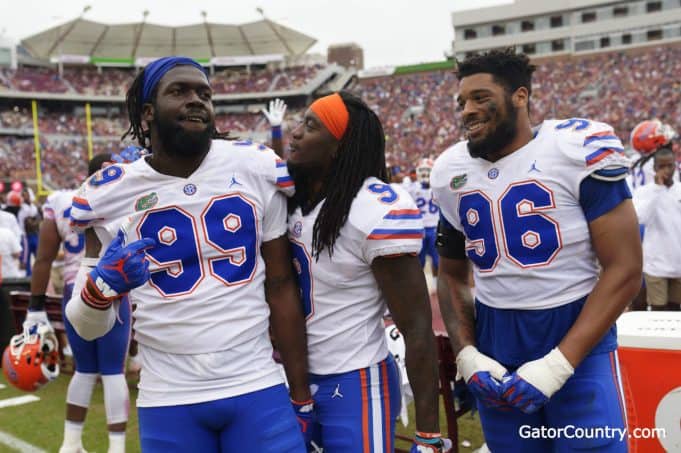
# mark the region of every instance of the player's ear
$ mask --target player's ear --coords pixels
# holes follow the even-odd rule
[[[522,109],[526,109],[528,104],[529,98],[529,94],[527,88],[521,86],[513,93],[512,98],[513,105],[517,108]]]
[[[144,103],[142,107],[142,120],[146,122],[148,125],[153,120],[154,116],[154,108],[152,103]]]

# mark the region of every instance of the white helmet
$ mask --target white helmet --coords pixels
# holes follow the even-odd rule
[[[432,159],[428,158],[424,158],[419,161],[416,167],[416,173],[417,181],[421,183],[430,183],[430,174],[432,170],[434,164]]]

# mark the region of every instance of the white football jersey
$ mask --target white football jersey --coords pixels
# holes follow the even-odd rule
[[[654,182],[654,177],[655,175],[653,158],[652,158],[641,166],[632,167],[628,176],[627,179],[629,186],[633,191],[637,190],[646,185]]]
[[[437,226],[439,219],[439,208],[433,198],[431,187],[424,187],[421,183],[417,182],[410,186],[409,192],[421,213],[425,229],[426,228],[434,228]]]
[[[24,276],[24,272],[19,269],[19,260],[12,255],[20,253],[22,249],[21,246],[20,239],[14,232],[7,228],[0,226],[0,283],[3,278],[19,278]]]
[[[125,231],[128,243],[147,236],[156,239],[158,245],[146,251],[151,273],[150,281],[130,292],[131,303],[136,304],[134,328],[136,340],[156,352],[156,364],[152,366],[146,384],[142,373],[140,401],[142,405],[167,404],[163,389],[170,381],[174,390],[180,384],[189,392],[195,384],[193,379],[212,380],[212,389],[222,389],[220,395],[239,394],[283,382],[272,357],[272,349],[268,332],[270,312],[264,294],[265,266],[260,253],[261,244],[286,234],[286,193],[293,192],[293,182],[284,163],[267,147],[249,142],[214,140],[211,149],[197,170],[186,179],[158,173],[142,158],[132,163],[106,167],[88,179],[74,198],[71,214],[73,223],[79,228],[93,227],[103,244],[102,251],[122,227]],[[189,355],[185,363],[195,368],[191,377],[182,377],[182,383],[171,381],[172,369],[158,368],[162,362],[173,368],[181,355]],[[198,366],[195,358],[201,356],[214,362]],[[156,390],[160,402],[148,397]]]
[[[431,176],[431,183],[442,214],[453,227],[465,234],[467,255],[474,264],[476,299],[489,306],[505,309],[540,309],[556,307],[576,300],[588,294],[596,283],[599,271],[595,254],[592,248],[588,226],[579,199],[581,181],[589,175],[608,180],[619,180],[626,177],[630,162],[624,155],[621,142],[607,124],[580,119],[544,121],[536,136],[527,145],[495,162],[471,157],[466,142],[461,142],[446,150],[437,160]]]
[[[390,255],[419,253],[424,232],[420,214],[409,194],[397,185],[389,185],[373,177],[367,179],[352,203],[348,218],[335,243],[331,259],[324,248],[317,261],[312,255],[312,239],[313,227],[323,203],[319,204],[305,217],[299,207],[289,218],[289,238],[291,242],[295,268],[298,274],[307,325],[309,368],[311,373],[324,375],[345,372],[367,367],[384,359],[388,354],[384,331],[383,317],[386,307],[385,301],[371,270],[371,264],[376,257]]]
[[[69,284],[73,283],[77,274],[81,259],[84,254],[84,249],[85,243],[84,234],[75,232],[71,226],[70,221],[70,216],[72,199],[76,192],[68,190],[54,192],[50,195],[43,206],[43,217],[54,221],[56,225],[58,233],[62,241],[64,254],[63,265],[63,275],[65,284]]]

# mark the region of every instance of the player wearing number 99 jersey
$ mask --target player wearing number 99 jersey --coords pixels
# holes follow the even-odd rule
[[[67,307],[67,315],[82,336],[99,336],[109,328],[115,315],[111,305],[120,294],[128,291],[132,303],[136,305],[134,330],[142,363],[138,402],[142,451],[233,451],[243,448],[265,452],[303,451],[303,440],[279,370],[273,360],[268,328],[273,325],[289,380],[292,398],[309,399],[306,372],[304,322],[294,278],[286,232],[286,196],[294,187],[285,165],[270,149],[253,143],[225,140],[216,132],[210,86],[201,65],[187,58],[167,57],[152,63],[138,76],[127,94],[131,130],[142,146],[152,149],[152,154],[131,164],[109,166],[88,179],[74,198],[71,216],[74,226],[97,234],[86,237],[89,257],[91,243],[101,242],[104,252],[94,268],[79,273],[81,287]],[[142,129],[142,119],[149,125],[149,132]]]
[[[441,255],[439,302],[457,359],[457,367],[481,404],[480,414],[486,441],[492,451],[569,451],[585,448],[601,451],[626,451],[626,442],[605,437],[594,439],[523,439],[518,435],[520,425],[559,427],[625,426],[616,362],[616,334],[614,321],[637,292],[641,279],[641,253],[637,223],[625,178],[629,167],[621,142],[609,125],[583,119],[544,121],[535,132],[530,126],[529,103],[533,67],[526,57],[509,50],[471,56],[458,65],[460,83],[458,99],[467,140],[445,151],[436,161],[430,180],[441,211],[438,248]],[[467,260],[474,264],[475,290],[474,307],[467,284]]]

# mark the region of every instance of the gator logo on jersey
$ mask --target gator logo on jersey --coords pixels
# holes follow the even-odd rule
[[[451,179],[450,184],[450,188],[453,190],[459,189],[465,185],[467,181],[467,174],[463,174],[461,175],[455,176]]]
[[[149,194],[141,197],[136,201],[135,206],[135,211],[143,211],[151,208],[158,203],[158,197],[155,191]]]

